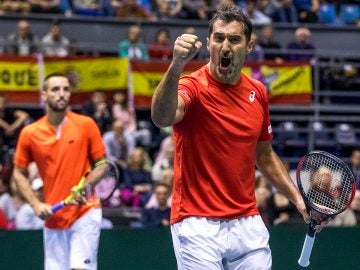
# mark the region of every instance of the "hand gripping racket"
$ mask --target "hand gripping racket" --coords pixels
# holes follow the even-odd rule
[[[306,155],[299,161],[296,172],[298,187],[306,205],[311,209],[311,221],[309,227],[298,262],[301,267],[306,267],[310,264],[309,260],[316,235],[315,226],[323,221],[344,211],[350,204],[354,196],[356,188],[354,175],[347,165],[340,159],[329,153],[322,151],[313,151]]]
[[[117,166],[113,163],[106,160],[102,160],[96,163],[95,163],[94,167],[81,178],[77,186],[75,186],[71,192],[71,194],[62,201],[52,206],[52,211],[55,212],[70,204],[74,200],[81,198],[82,205],[101,205],[107,201],[111,198],[115,190],[119,187],[120,181],[120,174]]]

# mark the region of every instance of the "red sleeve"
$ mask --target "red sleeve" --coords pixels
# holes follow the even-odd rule
[[[271,124],[269,109],[269,104],[267,91],[264,85],[262,85],[261,89],[264,97],[263,102],[264,102],[263,106],[264,112],[264,118],[261,133],[259,139],[259,141],[268,141],[272,140],[273,136]]]

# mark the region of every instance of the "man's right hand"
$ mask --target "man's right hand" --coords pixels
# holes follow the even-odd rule
[[[174,45],[173,56],[173,60],[176,61],[181,61],[185,64],[194,58],[200,49],[202,45],[201,40],[200,42],[198,38],[196,35],[188,34],[183,34],[177,38]]]
[[[51,205],[41,202],[37,202],[33,207],[35,214],[40,218],[44,220],[52,216],[53,214],[52,210],[51,209]]]

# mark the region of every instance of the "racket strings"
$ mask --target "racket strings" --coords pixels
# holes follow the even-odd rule
[[[315,209],[322,213],[331,215],[340,212],[346,208],[351,198],[352,190],[352,177],[343,165],[329,157],[321,155],[314,155],[305,160],[302,165],[301,172],[301,184],[307,188],[304,191],[310,203],[312,203]]]

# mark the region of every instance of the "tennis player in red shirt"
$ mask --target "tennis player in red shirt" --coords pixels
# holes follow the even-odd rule
[[[271,251],[269,247],[269,234],[255,205],[254,187],[255,183],[255,166],[294,204],[308,223],[310,218],[301,196],[279,158],[271,146],[272,133],[269,113],[267,92],[264,85],[241,72],[245,57],[252,49],[250,38],[252,30],[252,23],[237,6],[227,6],[215,13],[210,21],[209,34],[207,41],[207,48],[210,54],[209,63],[190,75],[181,77],[184,67],[197,53],[202,45],[196,35],[184,34],[177,38],[174,45],[173,60],[153,95],[152,104],[152,119],[157,126],[162,127],[173,125],[173,132],[175,148],[174,181],[174,191],[171,213],[171,228],[175,253],[179,269],[213,270],[224,269],[263,270],[271,269]]]

